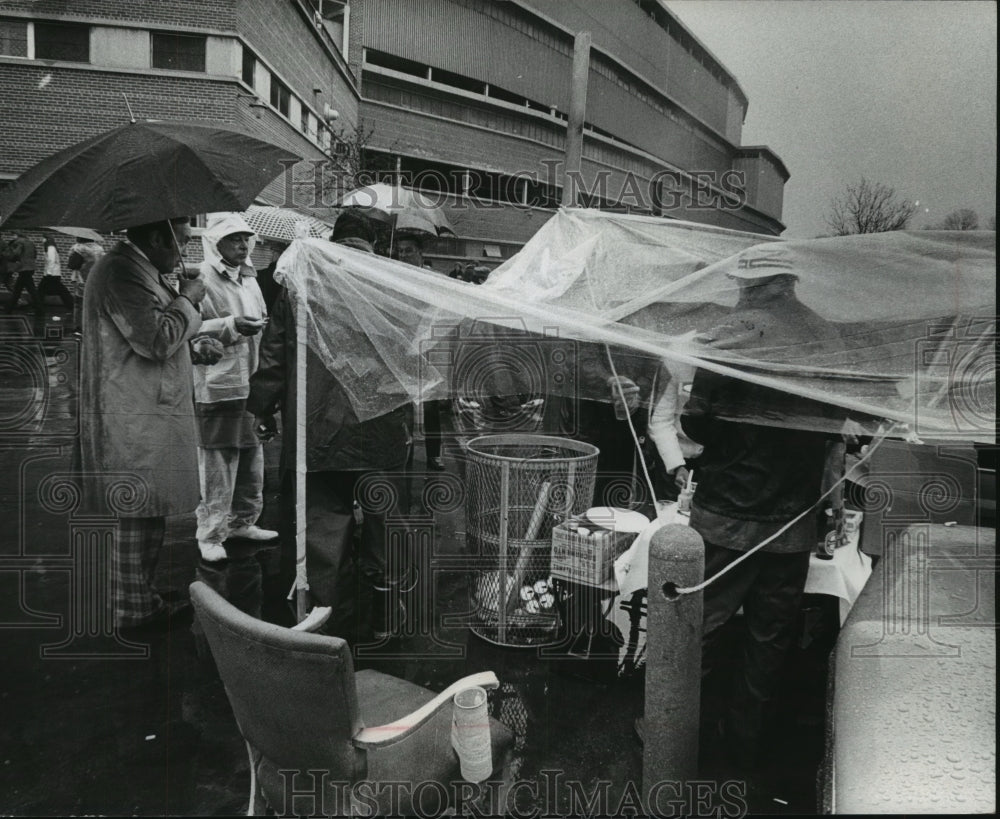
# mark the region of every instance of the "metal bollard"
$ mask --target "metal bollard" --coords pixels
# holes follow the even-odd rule
[[[691,527],[668,524],[654,534],[649,551],[647,608],[647,665],[645,677],[645,732],[643,758],[643,793],[654,803],[658,782],[688,782],[697,778],[699,734],[703,592],[676,595],[675,589],[695,586],[704,579],[704,548],[702,538]],[[648,803],[651,812],[655,812],[655,804]]]

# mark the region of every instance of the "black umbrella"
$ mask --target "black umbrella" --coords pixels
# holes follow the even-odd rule
[[[243,211],[264,187],[300,156],[236,130],[181,122],[132,122],[69,147],[29,168],[0,197],[0,224],[3,228],[72,225],[106,231],[192,214],[214,211]]]

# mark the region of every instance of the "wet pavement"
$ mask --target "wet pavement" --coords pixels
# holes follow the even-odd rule
[[[74,537],[94,523],[74,519],[72,498],[60,493],[57,476],[71,472],[75,410],[74,343],[49,316],[32,322],[28,313],[0,322],[0,449],[3,453],[0,486],[3,532],[0,538],[0,604],[4,665],[0,691],[0,813],[15,815],[124,814],[147,815],[212,815],[246,813],[250,766],[226,696],[196,623],[132,646],[103,635],[92,605],[94,591],[74,560]],[[489,669],[497,673],[502,687],[491,695],[491,713],[515,731],[514,778],[538,785],[518,789],[516,807],[524,814],[572,815],[581,809],[568,787],[545,788],[557,778],[580,783],[585,794],[605,788],[598,812],[613,813],[641,781],[642,749],[633,732],[633,720],[642,713],[644,675],[616,676],[617,648],[599,634],[587,660],[532,648],[496,646],[470,630],[468,570],[460,565],[465,552],[464,515],[459,505],[437,502],[431,515],[419,501],[410,508],[429,535],[420,560],[434,581],[410,593],[411,627],[406,637],[381,645],[366,642],[363,623],[352,636],[356,668],[374,667],[438,691],[467,673]],[[815,813],[816,769],[822,755],[826,657],[834,637],[823,601],[812,601],[806,629],[791,659],[765,765],[748,791],[746,807],[756,813]],[[224,567],[207,567],[199,561],[192,514],[168,519],[167,542],[156,577],[159,588],[186,596],[190,581],[202,578],[241,608],[288,625],[293,619],[277,572],[280,561],[276,547],[230,544],[231,558]],[[278,439],[267,446],[265,526],[276,527],[279,509]],[[743,777],[723,764],[721,749],[705,730],[700,775],[710,781]],[[441,474],[422,471],[423,446],[417,442],[412,496],[427,499],[426,490]],[[703,709],[706,726],[713,723],[721,697],[708,688]],[[446,446],[444,456],[450,475],[455,473],[456,451]],[[37,380],[39,350],[43,357],[44,383]]]

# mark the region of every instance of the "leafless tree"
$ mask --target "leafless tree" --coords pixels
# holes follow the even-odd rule
[[[863,233],[875,233],[905,229],[916,209],[914,204],[898,196],[892,187],[862,178],[858,184],[848,185],[845,193],[832,201],[830,213],[826,220],[835,235],[847,235]]]
[[[375,130],[367,125],[361,119],[356,126],[341,126],[331,129],[331,141],[330,160],[323,165],[320,183],[321,198],[325,204],[332,204],[350,190],[371,181],[363,177],[364,165],[364,152]]]
[[[942,225],[942,229],[949,230],[976,230],[979,226],[979,221],[978,216],[973,209],[963,208],[948,214],[944,219]]]

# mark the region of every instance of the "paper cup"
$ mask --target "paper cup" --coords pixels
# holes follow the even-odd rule
[[[452,745],[459,758],[462,778],[470,782],[477,783],[487,780],[492,771],[491,740],[486,691],[482,687],[474,686],[458,692],[453,699]]]

